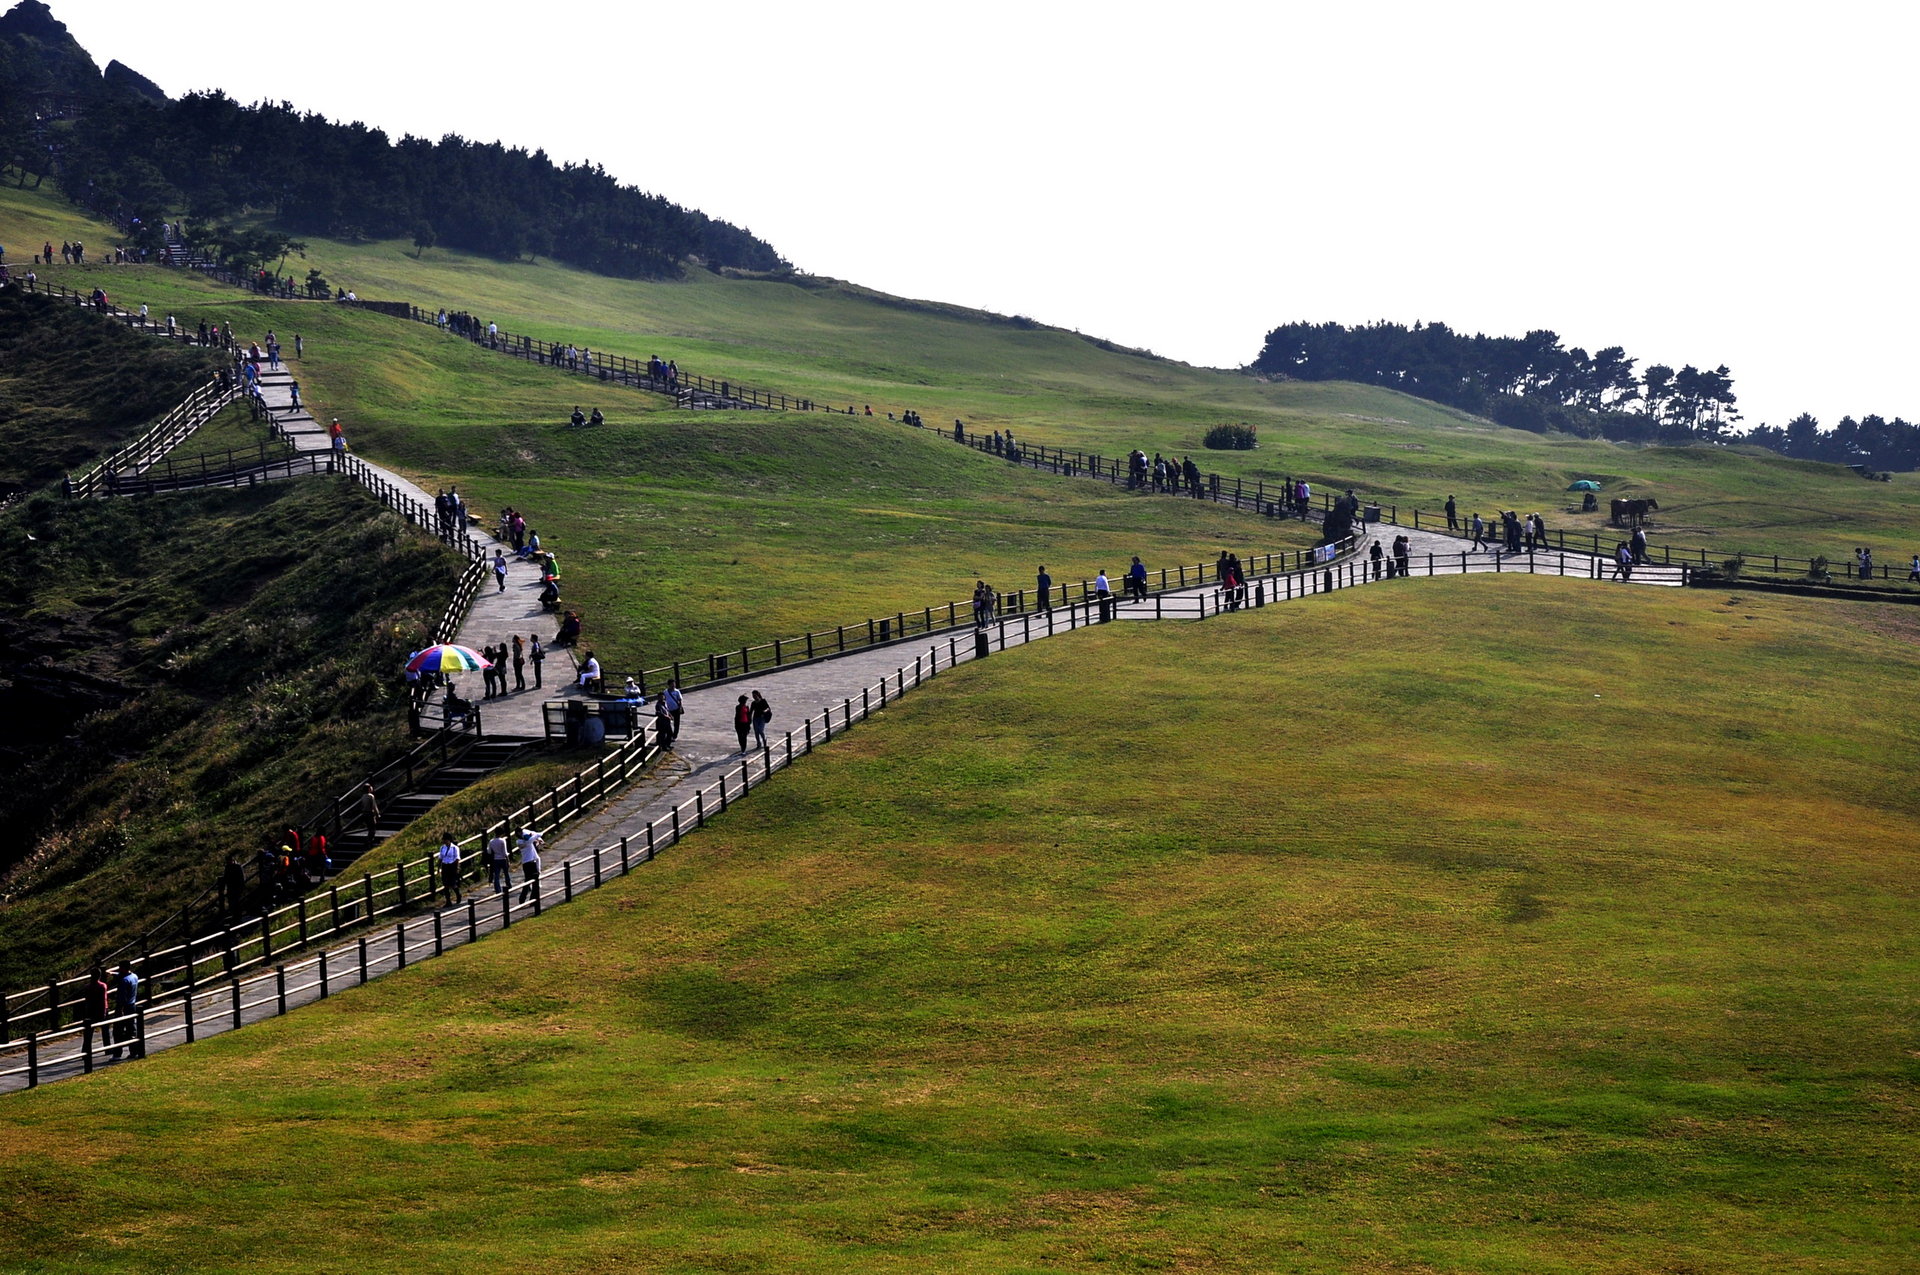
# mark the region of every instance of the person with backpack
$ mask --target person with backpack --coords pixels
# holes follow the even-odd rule
[[[139,1002],[139,980],[130,963],[123,961],[111,983],[114,1001],[113,1010],[115,1015],[123,1020],[115,1023],[112,1030],[113,1044],[108,1054],[109,1060],[119,1060],[123,1046],[127,1048],[130,1057],[142,1056],[136,1012]]]
[[[751,722],[757,746],[763,751],[767,751],[766,727],[772,721],[773,711],[768,702],[759,691],[753,691],[751,703]]]

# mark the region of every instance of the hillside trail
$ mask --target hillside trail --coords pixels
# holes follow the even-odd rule
[[[998,658],[1030,643],[1094,627],[1094,609],[1084,602],[1005,618],[979,628],[901,640],[694,688],[685,694],[685,712],[676,745],[650,771],[549,840],[543,880],[555,903],[599,884],[604,875],[650,853],[657,831],[676,830],[696,797],[719,793],[723,810],[728,779],[737,795],[750,781],[763,781],[818,740],[816,721],[839,722],[838,730],[881,710],[924,678],[981,658]],[[1586,553],[1476,551],[1453,536],[1396,527],[1364,527],[1357,555],[1333,566],[1285,575],[1251,576],[1249,602],[1236,610],[1224,607],[1219,589],[1210,582],[1132,602],[1115,601],[1110,621],[1245,622],[1268,607],[1315,597],[1333,587],[1411,583],[1422,576],[1522,572],[1599,582],[1611,569],[1603,560]],[[513,893],[475,895],[485,906],[432,910],[362,939],[321,948],[308,964],[329,960],[339,986],[350,986],[479,938],[510,923]],[[325,976],[288,984],[287,967],[160,1004],[147,1021],[149,1052],[282,1013],[324,998]],[[538,604],[539,572],[531,563],[508,559],[508,578],[503,590],[489,580],[469,612],[458,639],[472,647],[502,642],[515,632],[540,632],[554,623]],[[483,713],[490,734],[545,735],[543,704],[585,695],[556,650],[547,685],[485,701]],[[293,371],[284,366],[262,373],[261,394],[277,430],[299,452],[324,452],[330,445],[325,428],[305,407],[293,407]],[[740,698],[758,690],[774,707],[771,748],[742,750],[733,725],[733,709]],[[40,1083],[82,1074],[99,1063],[74,1034],[51,1040],[39,1051]],[[1409,537],[1412,556],[1406,581],[1382,581],[1373,571],[1368,552],[1387,532]],[[1639,568],[1632,584],[1670,586],[1682,584],[1681,568]],[[369,470],[426,505],[433,503],[424,490],[390,469],[369,464]],[[0,1068],[0,1093],[27,1085],[23,1067]],[[464,529],[489,560],[497,541],[480,527]],[[17,1061],[19,1047],[0,1051]]]

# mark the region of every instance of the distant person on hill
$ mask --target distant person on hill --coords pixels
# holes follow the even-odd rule
[[[600,408],[596,407],[592,412],[589,419],[589,424],[593,426],[602,426],[605,422],[605,418]]]
[[[1052,579],[1044,564],[1041,564],[1036,575],[1036,590],[1038,598],[1038,606],[1041,611],[1051,611],[1051,599]]]
[[[602,677],[601,667],[594,652],[588,651],[585,660],[578,673],[578,687],[583,690],[591,690]]]
[[[508,565],[502,550],[495,548],[492,569],[497,581],[497,592],[505,592],[507,587]]]
[[[545,650],[537,635],[529,635],[529,659],[533,667],[535,689],[540,689],[542,685],[542,667],[545,657]]]
[[[1920,552],[1912,556],[1908,580],[1911,582],[1920,582]]]
[[[1112,617],[1112,596],[1108,577],[1103,569],[1097,572],[1095,583],[1095,594],[1100,622],[1110,621]]]
[[[1630,582],[1633,563],[1631,550],[1626,542],[1619,542],[1614,553],[1615,570],[1614,579]]]
[[[222,886],[224,907],[229,925],[237,923],[243,911],[246,893],[245,869],[237,853],[229,852],[223,869]]]
[[[1445,503],[1445,512],[1449,531],[1458,530],[1457,506],[1454,496],[1450,494]]]
[[[559,629],[552,643],[553,647],[569,647],[578,641],[582,627],[582,621],[577,611],[570,610],[565,613]]]
[[[381,817],[381,812],[374,786],[370,781],[363,785],[363,789],[358,800],[358,812],[364,822],[367,835],[370,841],[374,835]]]
[[[303,337],[297,332],[294,337],[294,347],[296,359],[303,359],[304,348]]]
[[[516,633],[511,638],[511,660],[517,691],[524,691],[526,687],[524,668],[525,664],[525,648],[522,638]]]
[[[1472,544],[1476,550],[1484,551],[1486,547],[1486,526],[1480,515],[1476,512],[1471,519]]]
[[[964,443],[965,439],[964,427],[960,419],[956,418],[954,422],[953,434],[955,441]]]
[[[1369,550],[1369,557],[1371,561],[1372,577],[1376,581],[1382,578],[1384,560],[1385,556],[1381,542],[1377,538],[1372,541]]]
[[[571,426],[576,428],[583,427],[586,423],[587,418],[577,404],[573,410],[570,419]]]
[[[1126,577],[1127,588],[1136,601],[1145,602],[1147,591],[1148,571],[1138,555],[1134,555]]]
[[[669,745],[677,740],[684,711],[684,697],[679,687],[677,679],[669,680],[667,689],[662,693],[661,702],[666,706],[671,722],[671,734],[669,738]]]
[[[342,425],[337,417],[332,419],[328,432],[333,450],[337,453],[344,454],[347,450],[347,444]]]
[[[1635,527],[1629,542],[1633,561],[1636,566],[1647,564],[1649,560],[1647,537],[1643,527]]]

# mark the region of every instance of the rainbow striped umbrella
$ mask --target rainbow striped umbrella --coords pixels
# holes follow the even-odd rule
[[[476,671],[492,667],[492,663],[474,649],[454,644],[436,644],[419,652],[407,662],[406,672],[445,672]]]

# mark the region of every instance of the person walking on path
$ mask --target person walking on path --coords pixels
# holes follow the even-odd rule
[[[496,548],[492,564],[492,569],[497,581],[497,592],[505,593],[507,586],[508,566],[503,554],[503,550]]]
[[[538,881],[541,869],[540,851],[545,841],[534,828],[524,828],[520,838],[520,859],[523,881],[523,885],[518,902],[523,903],[538,892]]]
[[[118,1061],[123,1047],[127,1048],[130,1057],[141,1057],[136,1011],[139,1003],[139,980],[130,963],[123,961],[112,981],[115,1015],[123,1019],[113,1025],[113,1046],[108,1052],[108,1059]]]
[[[1475,550],[1484,551],[1486,547],[1486,525],[1479,514],[1475,512],[1471,520],[1472,540]]]
[[[294,337],[294,347],[296,359],[303,359],[304,347],[304,343],[301,334],[296,333]]]
[[[1447,498],[1444,508],[1449,532],[1458,530],[1457,504],[1454,496],[1450,494]]]
[[[243,912],[246,892],[245,869],[237,853],[229,852],[223,871],[222,885],[224,897],[224,909],[230,926],[238,922]]]
[[[671,731],[668,741],[668,747],[675,743],[680,732],[682,715],[684,711],[684,698],[676,679],[670,681],[661,698],[667,709],[671,720]]]
[[[1136,602],[1145,602],[1147,595],[1148,570],[1136,554],[1132,559],[1127,578],[1128,589]]]
[[[656,746],[663,751],[671,749],[673,738],[673,721],[665,692],[655,697],[654,704],[654,718]]]
[[[1614,579],[1630,582],[1633,563],[1632,553],[1630,548],[1626,542],[1619,542],[1614,553],[1615,570]]]
[[[370,842],[374,839],[381,814],[377,797],[373,784],[369,781],[363,785],[363,789],[358,802],[360,814],[365,823],[367,837]]]
[[[461,879],[460,848],[449,833],[444,835],[437,853],[437,858],[440,868],[442,890],[448,906],[462,902],[464,895]]]
[[[497,833],[487,842],[486,855],[490,886],[498,893],[505,893],[510,885],[510,856],[508,843],[504,833]]]
[[[530,636],[529,657],[533,669],[535,689],[539,689],[542,685],[542,667],[545,656],[545,651],[536,633]]]
[[[328,432],[332,448],[335,452],[343,454],[347,451],[347,443],[339,420],[336,416],[331,421]]]
[[[511,660],[515,681],[515,692],[526,690],[525,669],[525,650],[522,638],[517,633],[512,636],[511,645]]]
[[[96,1030],[104,1034],[107,1030],[103,1025],[110,1014],[110,987],[104,965],[96,962],[90,969],[85,992],[84,1011],[87,1035],[90,1041]]]
[[[1052,608],[1051,599],[1052,579],[1044,564],[1041,564],[1036,575],[1036,589],[1039,610],[1049,612]]]
[[[1104,623],[1110,620],[1112,615],[1112,598],[1109,580],[1103,568],[1097,572],[1095,583],[1095,593],[1100,621]]]
[[[753,710],[747,695],[743,694],[738,697],[734,712],[734,724],[739,744],[739,750],[743,755],[747,750],[747,740],[753,724]]]
[[[1920,582],[1920,553],[1915,553],[1912,558],[1908,580],[1911,582]]]
[[[766,728],[771,721],[773,712],[769,703],[758,690],[752,692],[751,711],[751,722],[757,746],[763,751],[767,750]]]
[[[1382,578],[1383,566],[1385,554],[1381,543],[1377,538],[1372,542],[1368,551],[1372,570],[1372,578],[1377,581]]]

